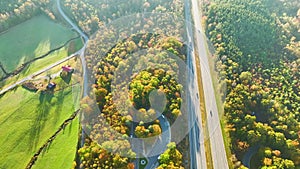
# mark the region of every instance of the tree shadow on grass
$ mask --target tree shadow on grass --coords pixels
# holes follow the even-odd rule
[[[4,118],[1,118],[0,122],[0,126],[8,122],[14,117],[15,117],[15,115],[22,111],[24,107],[24,105],[30,104],[30,102],[34,101],[34,100],[33,96],[32,98],[29,98],[26,102],[22,103],[22,106],[21,106],[17,109]],[[1,100],[1,95],[0,98]]]
[[[72,131],[73,125],[74,120],[75,122],[76,117],[71,121],[73,122],[70,122],[69,126],[70,126],[68,130],[68,134],[70,135]]]
[[[51,106],[50,102],[53,97],[53,93],[47,92],[41,92],[39,97],[40,103],[36,106],[35,111],[36,116],[35,119],[31,119],[33,120],[33,123],[29,133],[31,139],[29,145],[30,145],[29,148],[31,151],[36,149],[39,142],[40,133],[44,126],[49,114]]]
[[[55,111],[53,123],[56,123],[60,118],[61,113],[65,113],[63,112],[62,112],[64,101],[67,94],[66,90],[65,92],[66,89],[62,89],[58,94],[56,97],[57,98],[57,102],[53,106],[57,107],[55,109]]]
[[[43,156],[48,153],[53,143],[54,142],[50,142],[43,150],[41,154]]]
[[[72,73],[70,73],[62,72],[60,75],[64,82],[68,84],[70,84],[71,79],[72,77]]]

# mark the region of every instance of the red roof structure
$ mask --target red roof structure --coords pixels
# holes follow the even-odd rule
[[[68,72],[68,73],[72,73],[74,70],[71,66],[67,65],[68,66],[62,66],[62,70]]]

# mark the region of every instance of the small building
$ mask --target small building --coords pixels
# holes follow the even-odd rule
[[[38,89],[34,83],[32,82],[26,82],[22,84],[22,87],[30,91],[34,91],[34,92],[38,91]]]
[[[62,66],[62,70],[68,73],[73,73],[74,71],[74,70],[71,66],[67,65],[66,66]]]
[[[52,90],[56,87],[56,83],[52,82],[51,82],[47,85],[47,89]]]

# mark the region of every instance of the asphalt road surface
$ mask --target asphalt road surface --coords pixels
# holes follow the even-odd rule
[[[60,0],[55,1],[57,2],[57,7],[59,12],[63,17],[72,27],[83,39],[84,41],[84,45],[77,53],[79,54],[81,61],[83,73],[83,79],[82,89],[83,93],[82,94],[82,98],[86,96],[87,96],[89,88],[88,82],[87,67],[86,61],[84,55],[85,50],[89,40],[88,36],[74,23],[72,21],[64,12],[61,7]],[[85,135],[84,130],[81,130],[81,147],[83,147],[85,138],[84,139]]]
[[[187,100],[189,116],[189,126],[190,130],[189,134],[190,150],[190,169],[206,169],[207,167],[205,151],[203,130],[201,122],[202,120],[200,109],[199,90],[198,85],[197,74],[195,73],[196,67],[195,62],[194,43],[193,26],[191,20],[192,20],[191,13],[191,7],[190,0],[185,0],[185,12],[186,26],[188,42],[187,67],[188,65],[188,80],[187,89],[188,93]]]
[[[215,95],[211,76],[209,66],[208,57],[205,45],[206,45],[206,40],[203,33],[199,33],[195,35],[196,41],[196,45],[194,46],[198,48],[198,53],[200,58],[201,76],[203,84],[205,102],[206,108],[207,118],[207,122],[211,147],[211,151],[213,163],[213,169],[229,169],[228,164],[222,133],[220,123],[219,115],[216,103]],[[198,4],[197,0],[192,0],[192,10],[195,28],[198,32],[203,32],[203,29],[201,23],[202,16],[201,16],[198,8]]]
[[[87,45],[88,38],[87,35],[82,32],[77,26],[77,25],[72,22],[66,15],[63,11],[60,4],[60,0],[57,0],[57,5],[59,12],[64,18],[72,27],[75,31],[77,31],[84,40],[85,42],[84,47],[75,53],[51,65],[32,74],[20,80],[0,91],[0,95],[1,95],[8,91],[25,82],[26,81],[30,80],[34,77],[56,66],[72,58],[77,55],[79,55],[82,62],[84,73],[84,77],[88,77],[87,76],[85,72],[86,72],[86,64],[84,56],[84,52]],[[83,91],[85,96],[87,92],[87,87],[85,87]],[[88,86],[87,83],[87,78],[85,78],[84,84],[86,84],[83,86]]]
[[[87,95],[88,91],[88,79],[87,72],[86,61],[84,56],[84,52],[85,50],[89,39],[87,35],[74,23],[72,21],[64,12],[61,7],[61,5],[60,0],[55,1],[57,2],[57,7],[59,12],[63,17],[72,27],[83,39],[85,43],[83,47],[76,53],[79,53],[82,64],[84,81],[83,82],[83,97]]]
[[[73,54],[57,62],[52,64],[47,67],[36,72],[18,81],[11,85],[0,91],[0,95],[1,95],[12,89],[21,84],[25,82],[26,81],[30,80],[34,77],[45,72],[54,67],[74,57],[78,54],[76,53]]]

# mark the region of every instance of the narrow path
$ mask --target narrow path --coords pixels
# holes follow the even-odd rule
[[[46,148],[51,144],[58,134],[64,130],[66,126],[70,124],[75,118],[78,114],[80,111],[80,109],[78,109],[78,110],[74,112],[71,116],[62,123],[57,131],[45,142],[33,156],[29,162],[26,167],[26,169],[31,169],[32,167],[35,163],[39,156],[43,151]]]
[[[62,45],[53,49],[52,49],[46,53],[27,62],[22,64],[22,65],[12,72],[8,73],[6,73],[6,75],[0,79],[0,81],[6,80],[8,77],[17,75],[25,69],[26,67],[27,66],[32,63],[43,58],[44,58],[50,54],[58,50],[59,50],[64,47],[70,42],[80,37],[76,37],[74,38],[73,38],[69,40]],[[2,66],[1,64],[0,67]]]
[[[56,3],[57,7],[59,12],[63,17],[72,27],[75,31],[79,33],[81,37],[83,37],[85,42],[87,42],[89,39],[87,35],[82,31],[81,30],[77,25],[73,23],[71,19],[65,14],[61,7],[61,5],[60,0],[57,0]]]

